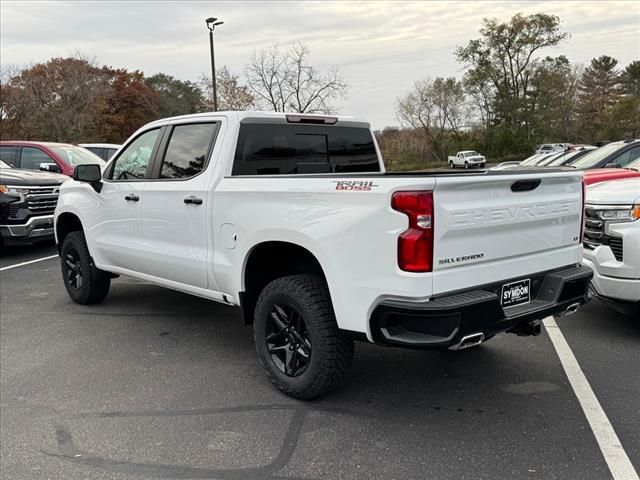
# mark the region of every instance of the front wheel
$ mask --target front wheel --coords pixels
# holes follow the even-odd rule
[[[335,388],[344,378],[352,360],[354,350],[353,341],[340,334],[335,318],[327,285],[321,278],[311,275],[293,275],[275,279],[267,285],[259,296],[255,312],[254,331],[254,338],[260,362],[271,382],[282,392],[294,398],[308,400],[318,397]]]
[[[466,161],[465,160],[464,167],[465,169],[469,169],[469,163]]]
[[[110,278],[109,274],[95,267],[89,252],[83,232],[75,231],[68,234],[64,239],[60,250],[61,266],[64,284],[68,294],[75,303],[84,304],[100,303],[107,295],[110,287]]]

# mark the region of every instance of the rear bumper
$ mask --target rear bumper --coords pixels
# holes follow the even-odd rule
[[[593,274],[587,266],[574,266],[550,272],[544,272],[530,276],[531,282],[531,302],[503,309],[500,303],[501,286],[521,279],[511,279],[438,297],[424,303],[384,300],[373,310],[370,320],[370,326],[373,339],[380,344],[423,349],[445,348],[457,345],[463,337],[480,332],[486,337],[506,331],[524,335],[533,334],[532,323],[548,316],[565,312],[569,306],[586,303],[589,282]]]

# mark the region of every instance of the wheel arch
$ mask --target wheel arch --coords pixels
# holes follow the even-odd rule
[[[61,246],[64,239],[68,234],[74,231],[84,231],[82,223],[80,219],[76,214],[69,212],[63,212],[57,216],[55,226],[55,233],[58,251],[60,251]]]
[[[319,276],[326,282],[327,278],[324,270],[316,255],[305,247],[298,244],[286,241],[272,240],[260,242],[253,246],[247,254],[242,273],[242,280],[243,290],[238,294],[245,324],[253,323],[254,310],[259,295],[262,290],[270,281],[287,275],[300,274],[311,274]]]

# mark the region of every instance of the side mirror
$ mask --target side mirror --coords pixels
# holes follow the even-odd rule
[[[613,163],[609,163],[605,165],[604,168],[620,168],[620,165]]]
[[[101,170],[99,165],[95,164],[83,164],[75,166],[73,174],[73,179],[77,181],[90,183],[94,190],[99,193],[102,187],[102,181],[101,183],[102,175]]]
[[[53,163],[40,163],[39,168],[39,170],[54,173],[60,173],[60,169],[57,164]]]

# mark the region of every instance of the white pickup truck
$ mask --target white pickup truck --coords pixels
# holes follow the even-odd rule
[[[572,169],[518,170],[491,172],[449,171],[387,174],[369,123],[354,118],[247,112],[216,112],[159,120],[137,130],[102,171],[93,165],[77,166],[73,180],[63,184],[55,214],[55,228],[64,284],[72,300],[83,305],[104,300],[114,276],[126,275],[241,308],[245,322],[253,325],[257,354],[269,378],[283,393],[306,400],[327,392],[343,378],[353,356],[353,339],[400,347],[459,349],[477,345],[501,331],[531,336],[540,333],[540,318],[573,312],[585,301],[591,270],[581,265],[582,174]]]
[[[484,156],[479,153],[475,151],[467,150],[469,151],[461,151],[457,152],[456,156],[449,156],[448,159],[449,167],[454,168],[458,166],[468,169],[476,166],[481,168],[485,166],[486,160]]]
[[[618,311],[640,318],[640,178],[630,178],[594,184],[588,187],[587,196],[584,243],[584,263],[595,271],[592,286],[594,293],[603,301]]]

